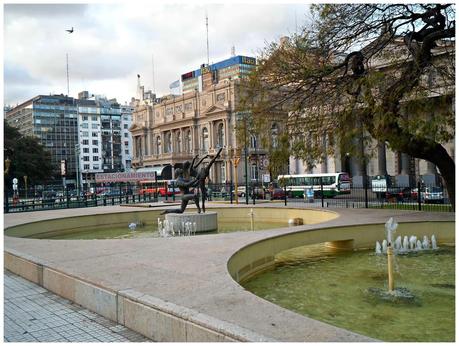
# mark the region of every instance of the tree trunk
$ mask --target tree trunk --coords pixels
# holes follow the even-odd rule
[[[437,144],[438,148],[437,147],[434,154],[429,160],[437,166],[445,182],[448,193],[449,200],[452,206],[453,211],[455,211],[455,163],[446,150],[443,146]]]

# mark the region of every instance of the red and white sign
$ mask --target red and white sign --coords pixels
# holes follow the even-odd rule
[[[129,172],[131,173],[123,172],[118,173],[99,173],[95,174],[95,178],[96,182],[131,182],[147,180],[156,180],[156,172]]]

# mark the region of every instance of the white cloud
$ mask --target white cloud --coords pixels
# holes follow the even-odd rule
[[[168,85],[183,73],[196,69],[207,60],[205,16],[206,10],[209,18],[209,31],[210,61],[215,62],[228,58],[233,44],[237,54],[255,56],[268,42],[295,31],[295,15],[301,25],[308,6],[300,4],[252,3],[190,4],[140,3],[125,3],[105,3],[81,5],[73,4],[24,4],[6,5],[4,9],[4,36],[5,104],[16,104],[41,93],[66,93],[66,53],[69,55],[70,94],[75,97],[79,91],[85,89],[95,94],[104,94],[123,103],[135,95],[137,72],[146,88],[152,88],[152,54],[154,58],[156,92],[159,96],[169,92]],[[65,30],[73,27],[75,31],[69,35]]]

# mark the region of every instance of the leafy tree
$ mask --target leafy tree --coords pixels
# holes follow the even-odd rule
[[[50,153],[44,149],[37,138],[28,136],[22,136],[17,129],[9,125],[4,120],[4,158],[10,160],[10,166],[8,171],[5,175],[5,184],[11,184],[11,180],[15,177],[23,183],[23,177],[28,176],[28,185],[43,183],[50,179],[53,172]]]
[[[392,149],[432,162],[439,168],[454,208],[455,190],[455,163],[442,144],[454,139],[454,113],[452,107],[454,96],[455,5],[451,4],[327,4],[311,6],[311,23],[303,28],[302,32],[282,39],[280,43],[271,43],[263,51],[257,68],[243,86],[244,91],[240,106],[252,112],[254,130],[262,136],[268,137],[270,124],[274,121],[282,122],[284,130],[289,140],[291,154],[312,165],[339,150],[362,155],[364,145],[368,146],[376,140],[388,144]],[[324,153],[324,141],[328,144]]]

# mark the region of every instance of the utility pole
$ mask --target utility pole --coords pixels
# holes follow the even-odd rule
[[[69,72],[68,57],[68,53],[66,53],[66,68],[67,84],[67,95],[69,95]]]
[[[207,9],[206,12],[206,29],[207,45],[207,65],[211,64],[210,63],[209,56],[209,40],[208,35],[209,37],[208,32],[208,20]]]

